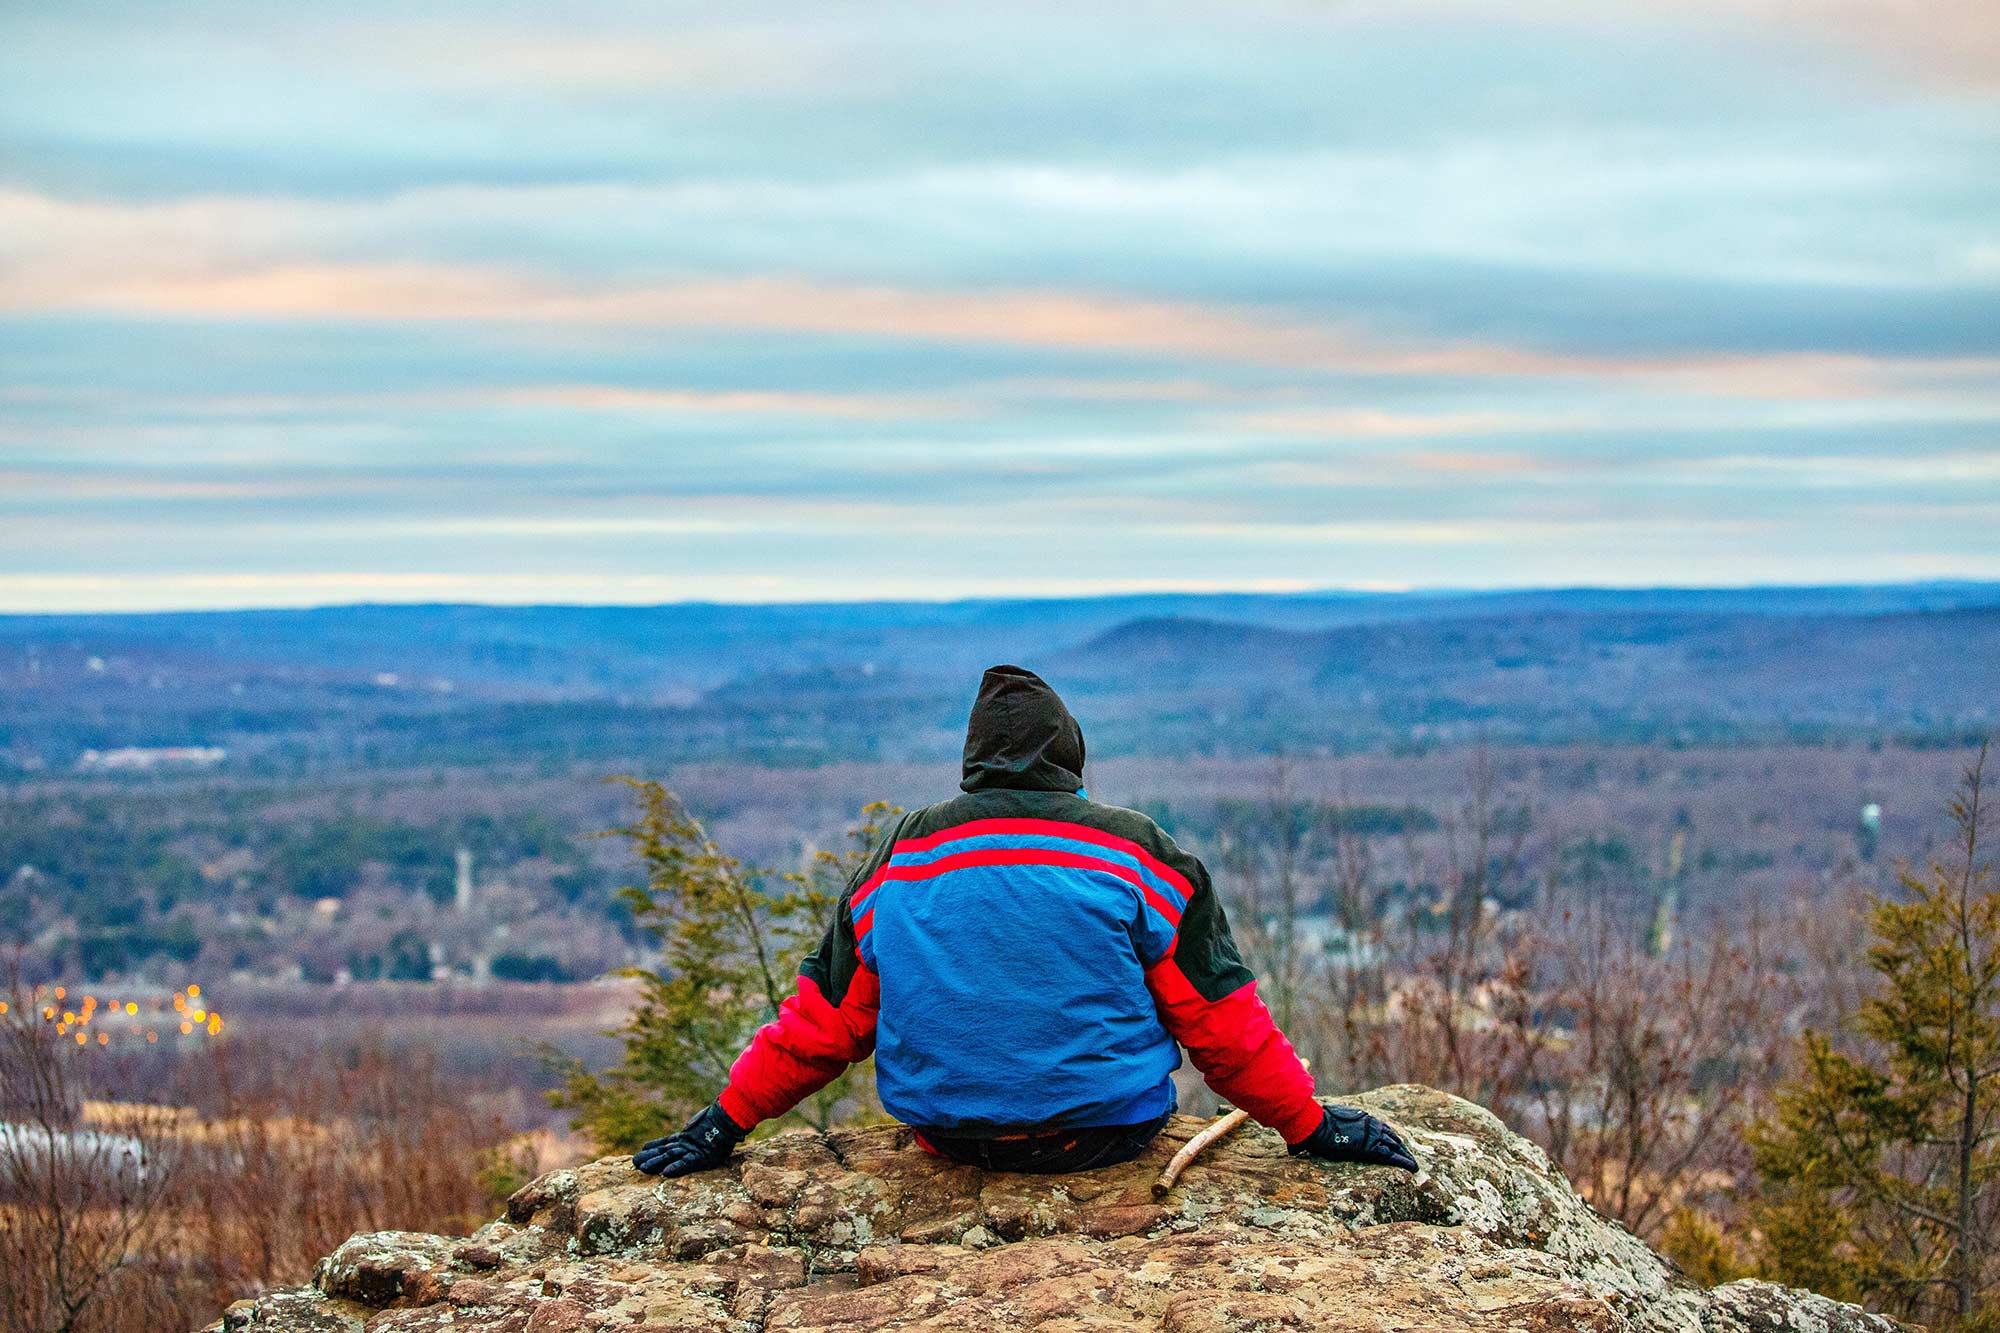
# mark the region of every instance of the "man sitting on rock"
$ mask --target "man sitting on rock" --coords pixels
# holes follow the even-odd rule
[[[988,1169],[1052,1173],[1112,1164],[1136,1157],[1175,1111],[1179,1043],[1217,1093],[1282,1135],[1293,1154],[1418,1169],[1407,1146],[1384,1122],[1359,1111],[1316,1102],[1311,1077],[1259,998],[1203,865],[1143,814],[1091,801],[1083,787],[1084,743],[1079,726],[1050,685],[1019,666],[987,670],[970,715],[960,796],[902,816],[846,888],[816,953],[803,960],[796,991],[733,1064],[726,1089],[682,1131],[647,1143],[632,1160],[639,1170],[671,1177],[719,1166],[759,1122],[782,1115],[873,1050],[880,1101],[931,1152]]]

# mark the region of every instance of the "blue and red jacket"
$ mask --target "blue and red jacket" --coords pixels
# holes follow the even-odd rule
[[[818,949],[801,966],[797,989],[733,1065],[720,1107],[742,1127],[781,1115],[873,1050],[882,1107],[903,1122],[965,1137],[1033,1129],[1142,1123],[1174,1108],[1173,1074],[1183,1046],[1214,1091],[1294,1143],[1310,1135],[1323,1119],[1311,1078],[1255,991],[1203,865],[1142,814],[1088,800],[1081,790],[1084,747],[1080,729],[1051,687],[1021,667],[996,667],[985,674],[968,731],[962,796],[904,815],[849,883]]]

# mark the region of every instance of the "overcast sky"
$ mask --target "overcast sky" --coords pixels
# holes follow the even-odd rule
[[[2000,576],[2000,8],[1887,0],[1710,0],[1635,17],[1602,3],[756,6],[143,4],[0,7],[0,609],[155,608],[368,600],[619,601],[935,597],[1137,589],[1802,582]]]

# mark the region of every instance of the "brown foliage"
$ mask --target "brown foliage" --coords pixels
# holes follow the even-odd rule
[[[162,1289],[159,1249],[167,1232],[172,1193],[183,1164],[158,1119],[137,1110],[106,1124],[85,1124],[81,1114],[84,1093],[75,1049],[36,1014],[16,985],[0,1028],[0,1231],[0,1324],[9,1333],[85,1333],[89,1330],[170,1326],[175,1303]],[[123,1323],[106,1318],[114,1310]]]
[[[1403,908],[1393,919],[1379,914],[1378,856],[1355,835],[1334,837],[1309,860],[1288,846],[1274,860],[1298,886],[1285,896],[1286,912],[1265,910],[1256,885],[1239,897],[1253,912],[1242,928],[1254,960],[1283,959],[1293,1008],[1292,1037],[1313,1060],[1327,1090],[1411,1080],[1478,1101],[1538,1140],[1597,1208],[1651,1239],[1683,1205],[1723,1205],[1750,1170],[1741,1130],[1777,1062],[1791,993],[1754,917],[1731,928],[1716,920],[1691,941],[1665,945],[1640,912],[1601,885],[1565,889],[1549,847],[1530,846],[1528,811],[1507,803],[1483,750],[1469,763],[1461,799],[1444,815],[1439,838],[1401,840]],[[1343,947],[1315,953],[1286,938],[1315,902],[1331,904]],[[1276,790],[1270,806],[1283,808],[1290,793]]]
[[[495,1205],[481,1174],[506,1136],[506,1127],[474,1111],[428,1061],[372,1045],[331,1052],[218,1042],[180,1064],[168,1078],[172,1106],[89,1101],[97,1055],[58,1041],[17,987],[0,1026],[0,1082],[7,1090],[4,1120],[14,1128],[0,1142],[0,1329],[7,1333],[89,1333],[196,1326],[238,1297],[307,1279],[317,1258],[356,1230],[461,1230],[481,1222]]]

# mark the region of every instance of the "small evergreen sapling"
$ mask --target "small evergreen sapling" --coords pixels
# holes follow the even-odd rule
[[[1766,1195],[1758,1217],[1766,1275],[1956,1330],[2000,1329],[2000,1284],[1994,1238],[2000,1230],[2000,890],[1982,844],[1984,749],[1949,807],[1956,830],[1949,856],[1900,875],[1903,895],[1874,902],[1868,962],[1879,980],[1841,1040],[1822,1032],[1805,1034],[1800,1070],[1776,1092],[1774,1116],[1759,1125],[1752,1139]]]
[[[613,1069],[594,1073],[573,1057],[547,1052],[565,1078],[550,1101],[575,1113],[575,1126],[606,1152],[627,1152],[702,1108],[725,1086],[730,1066],[759,1026],[772,1019],[795,987],[796,963],[813,949],[851,874],[900,810],[881,802],[865,806],[844,850],[816,852],[804,870],[784,872],[749,865],[723,852],[677,795],[656,781],[619,778],[636,792],[639,813],[632,823],[606,831],[629,841],[646,872],[644,883],[618,890],[640,928],[660,943],[660,969],[631,968],[622,973],[640,982],[639,1002],[616,1035],[623,1040],[622,1057]],[[822,1130],[844,1110],[852,1119],[873,1107],[872,1070],[864,1061],[791,1113]]]

